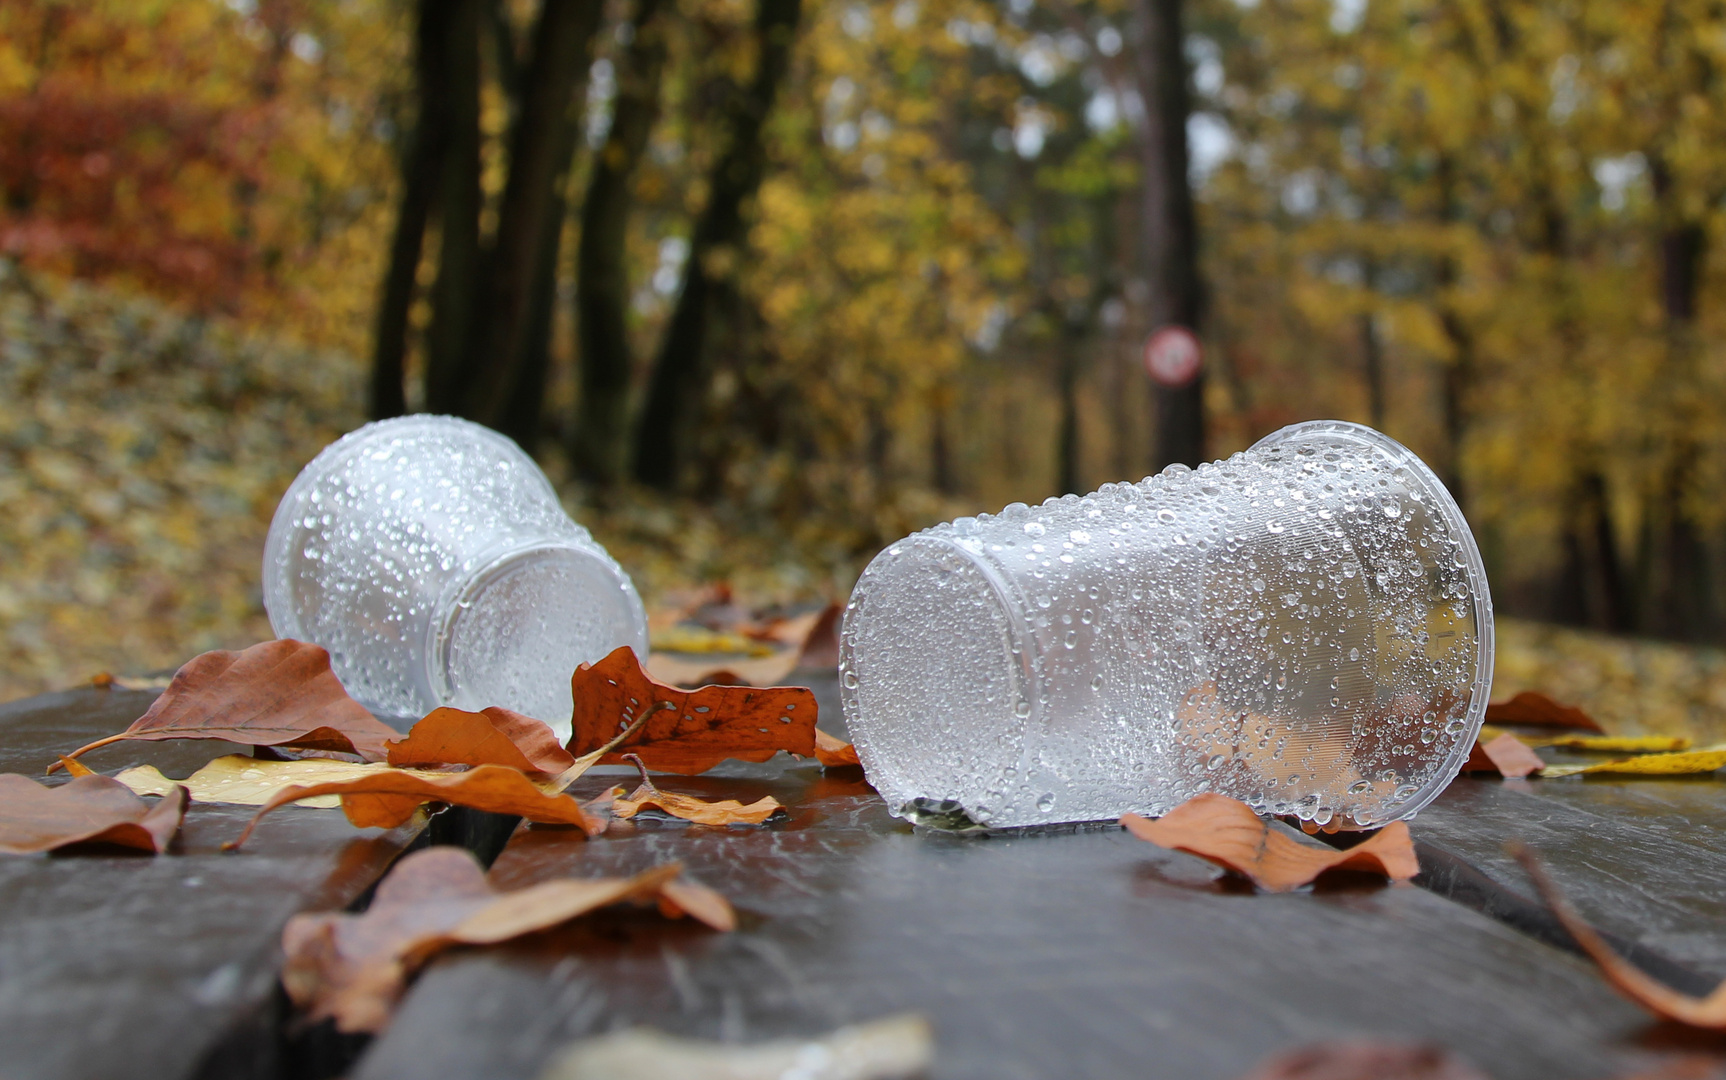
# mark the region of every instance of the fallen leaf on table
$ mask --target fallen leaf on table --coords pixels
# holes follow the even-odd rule
[[[497,706],[475,713],[447,707],[436,708],[413,725],[406,738],[387,744],[387,763],[398,766],[498,764],[526,771],[557,773],[569,768],[575,759],[559,742],[555,733],[544,722]]]
[[[654,649],[644,666],[654,679],[673,685],[697,687],[711,684],[769,686],[783,682],[792,672],[802,667],[831,668],[838,663],[837,629],[843,608],[835,602],[822,609],[792,618],[775,620],[763,628],[744,630],[753,638],[780,642],[786,647],[776,652],[715,660],[709,659],[693,660],[661,650],[696,652],[704,650],[680,650],[670,637],[655,636]]]
[[[673,686],[697,688],[707,686],[767,686],[783,682],[797,666],[795,650],[785,650],[783,654],[756,658],[726,657],[720,665],[710,660],[694,660],[664,652],[653,652],[644,664],[646,672],[656,681]]]
[[[1543,694],[1525,690],[1506,702],[1489,703],[1485,713],[1485,722],[1495,724],[1559,727],[1604,732],[1598,722],[1578,708],[1562,705]]]
[[[691,654],[721,654],[766,657],[777,652],[773,645],[746,635],[678,625],[655,631],[651,637],[651,650],[656,651],[667,651]]]
[[[1541,775],[1548,779],[1585,774],[1672,775],[1686,775],[1712,772],[1726,765],[1726,744],[1717,744],[1683,752],[1645,754],[1638,756],[1589,764],[1548,765]]]
[[[1512,852],[1527,872],[1544,900],[1565,928],[1601,970],[1607,981],[1623,995],[1656,1015],[1695,1027],[1721,1030],[1726,1028],[1726,982],[1720,985],[1705,998],[1695,998],[1667,986],[1618,955],[1568,903],[1556,885],[1548,876],[1532,851],[1519,844],[1512,846]]]
[[[821,1036],[742,1045],[683,1038],[647,1029],[638,1029],[581,1040],[560,1051],[538,1080],[617,1080],[621,1078],[654,1078],[658,1080],[773,1080],[794,1076],[802,1080],[906,1080],[924,1075],[933,1061],[933,1037],[929,1023],[922,1016],[907,1014],[842,1028]]]
[[[166,676],[150,677],[136,677],[116,676],[104,671],[92,677],[90,681],[93,686],[104,689],[114,688],[137,691],[152,690],[160,691],[165,689],[171,684],[171,678]]]
[[[57,786],[47,786],[19,774],[0,775],[0,852],[14,854],[38,853],[82,842],[110,843],[157,853],[164,851],[184,819],[186,791],[176,788],[152,805],[123,784],[104,776],[88,773]]]
[[[1244,876],[1270,891],[1287,891],[1309,883],[1326,870],[1338,868],[1379,872],[1394,880],[1409,880],[1420,871],[1406,823],[1394,822],[1353,848],[1342,850],[1301,842],[1275,829],[1242,802],[1214,793],[1205,793],[1188,800],[1155,821],[1129,812],[1119,820],[1133,835],[1163,847],[1193,854]]]
[[[242,845],[263,817],[279,807],[313,796],[338,794],[348,820],[356,827],[394,827],[408,820],[422,804],[438,802],[502,814],[517,815],[532,822],[581,826],[590,836],[604,830],[605,823],[587,812],[574,798],[552,789],[553,783],[537,784],[521,771],[498,765],[482,765],[460,773],[429,773],[386,766],[356,778],[285,788],[264,803],[239,837],[223,847],[232,849]]]
[[[858,766],[860,762],[853,744],[840,739],[817,728],[815,735],[815,756],[821,765],[825,767]]]
[[[1477,739],[1469,758],[1462,768],[1463,772],[1494,772],[1508,778],[1520,778],[1547,768],[1546,763],[1525,743],[1514,735],[1506,733],[1487,741]]]
[[[627,798],[614,798],[610,804],[610,812],[617,818],[630,819],[643,809],[655,808],[673,816],[699,824],[717,826],[736,824],[760,824],[784,807],[771,796],[766,796],[747,806],[736,800],[706,801],[694,796],[661,791],[653,784],[639,758],[634,754],[628,755],[642,770],[641,783]]]
[[[625,645],[598,662],[578,668],[571,681],[574,705],[568,749],[578,757],[599,749],[650,710],[667,705],[599,761],[609,764],[622,762],[624,752],[636,752],[654,770],[687,774],[701,773],[729,757],[760,763],[780,750],[813,757],[817,704],[809,688],[712,686],[688,692],[658,683],[646,675],[631,649]]]
[[[385,757],[384,742],[398,735],[352,699],[331,670],[327,651],[318,646],[289,639],[256,644],[241,652],[215,651],[200,655],[181,667],[164,693],[126,731],[88,744],[66,756],[75,758],[94,748],[125,740],[220,739],[243,744],[292,747],[354,753],[373,761]]]
[[[192,802],[262,806],[289,787],[353,780],[391,770],[383,763],[361,763],[324,759],[273,761],[238,755],[228,755],[214,759],[183,780],[172,780],[150,765],[137,766],[120,772],[115,778],[139,794],[161,795],[177,785],[188,789]],[[341,796],[333,794],[295,800],[297,805],[319,808],[333,808],[341,805]],[[421,771],[419,775],[431,777],[449,774]]]
[[[1343,1040],[1314,1044],[1280,1052],[1266,1059],[1239,1080],[1487,1080],[1486,1075],[1440,1046],[1431,1044],[1386,1042],[1363,1040]]]
[[[479,862],[465,849],[440,845],[405,857],[383,880],[365,913],[302,913],[289,920],[283,932],[283,984],[294,1004],[309,1011],[312,1021],[332,1017],[343,1032],[377,1032],[387,1023],[408,978],[435,954],[451,946],[493,944],[550,928],[597,909],[624,901],[656,903],[675,882],[684,897],[700,896],[674,906],[725,931],[735,924],[729,906],[720,896],[690,882],[676,882],[682,865],[668,863],[627,879],[568,879],[545,882],[514,892],[500,893],[491,887]]]
[[[1687,737],[1657,736],[1570,736],[1523,740],[1534,746],[1542,746],[1583,751],[1617,753],[1646,753],[1688,750],[1693,742]]]

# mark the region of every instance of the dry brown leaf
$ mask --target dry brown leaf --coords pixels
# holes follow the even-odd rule
[[[858,766],[860,763],[854,745],[817,728],[815,735],[815,756],[822,766],[827,767]]]
[[[747,806],[735,800],[706,801],[694,796],[661,791],[652,783],[638,755],[630,754],[629,758],[642,770],[641,782],[637,789],[626,798],[613,798],[610,804],[611,813],[616,817],[628,820],[643,809],[655,808],[673,816],[699,824],[715,826],[726,826],[734,824],[760,824],[784,808],[781,803],[768,795]]]
[[[1244,1076],[1240,1080],[1488,1080],[1484,1074],[1440,1046],[1363,1040],[1343,1040],[1309,1045],[1278,1053],[1265,1060]]]
[[[794,671],[802,667],[831,668],[838,664],[838,627],[843,609],[838,603],[830,603],[828,607],[796,617],[772,620],[757,627],[744,627],[742,632],[752,640],[777,642],[786,647],[773,654],[732,657],[719,662],[709,658],[691,659],[676,652],[713,652],[712,648],[694,649],[680,647],[678,639],[666,632],[655,637],[654,650],[644,664],[646,671],[656,680],[671,685],[694,687],[709,685],[740,685],[769,686],[781,683]]]
[[[74,758],[92,749],[123,740],[218,739],[244,744],[293,747],[354,753],[371,760],[383,760],[385,741],[398,735],[350,698],[330,668],[328,652],[318,646],[289,639],[256,644],[241,652],[215,651],[200,655],[181,667],[164,693],[126,731],[91,743],[67,755]]]
[[[357,778],[286,788],[264,803],[242,834],[224,847],[236,848],[243,844],[263,817],[279,807],[313,796],[340,794],[345,815],[355,827],[394,827],[408,820],[422,804],[437,802],[521,817],[532,822],[581,826],[590,836],[604,830],[605,823],[586,812],[574,798],[563,794],[550,783],[539,785],[519,770],[497,765],[481,765],[464,772],[431,774],[387,767]]]
[[[933,1058],[934,1042],[929,1022],[919,1015],[909,1014],[846,1027],[820,1036],[741,1045],[677,1037],[643,1028],[580,1040],[561,1051],[538,1080],[619,1080],[623,1078],[652,1078],[656,1080],[774,1080],[793,1076],[801,1080],[909,1080],[926,1075]]]
[[[382,763],[361,763],[318,758],[284,761],[266,760],[240,755],[224,755],[209,762],[182,781],[171,780],[151,765],[133,767],[118,774],[116,779],[141,795],[161,795],[176,785],[186,787],[193,802],[261,806],[289,787],[352,780],[388,771],[392,768]],[[332,808],[341,806],[341,796],[332,794],[295,800],[298,806]],[[429,771],[415,771],[422,776],[438,776],[447,774]]]
[[[579,756],[600,749],[648,711],[669,704],[621,742],[616,751],[598,759],[607,764],[620,762],[624,751],[636,752],[655,770],[687,774],[701,773],[728,758],[759,762],[782,750],[804,756],[813,756],[817,706],[812,690],[798,687],[755,688],[730,686],[684,691],[655,682],[644,672],[631,649],[625,645],[597,663],[579,667],[571,680],[574,705],[569,750]]]
[[[394,766],[417,766],[498,764],[526,771],[557,773],[569,768],[575,759],[559,742],[555,733],[544,722],[494,705],[477,713],[446,707],[437,708],[414,724],[406,738],[387,744],[387,761]]]
[[[1493,724],[1556,727],[1600,732],[1604,730],[1596,720],[1578,708],[1562,705],[1543,694],[1525,690],[1506,702],[1489,703],[1485,713],[1485,722]]]
[[[1193,854],[1247,877],[1268,891],[1286,891],[1309,883],[1325,870],[1340,868],[1380,872],[1394,880],[1409,880],[1420,871],[1406,823],[1394,822],[1354,847],[1344,851],[1302,842],[1274,829],[1241,801],[1208,792],[1189,799],[1156,821],[1131,813],[1123,815],[1120,823],[1137,837],[1160,846]]]
[[[569,879],[544,882],[516,892],[500,893],[491,887],[480,864],[466,850],[442,845],[407,856],[383,880],[365,914],[328,913],[300,914],[290,919],[283,932],[284,967],[282,979],[289,996],[315,1020],[332,1017],[343,1032],[377,1032],[385,1026],[409,977],[430,958],[449,946],[493,944],[552,927],[599,908],[625,901],[660,902],[671,884],[681,885],[675,907],[723,931],[735,927],[735,917],[722,897],[691,883],[677,881],[682,865],[669,863],[628,879]]]
[[[1573,910],[1532,852],[1521,844],[1513,844],[1510,849],[1529,875],[1544,900],[1570,934],[1599,967],[1607,981],[1623,995],[1658,1016],[1699,1028],[1726,1030],[1726,981],[1704,998],[1696,998],[1668,987],[1618,955],[1581,916]]]
[[[160,854],[181,826],[187,802],[185,789],[176,788],[152,805],[117,780],[85,771],[64,784],[50,787],[18,774],[0,775],[0,853],[33,854],[83,842],[116,844]]]
[[[1512,734],[1506,733],[1484,742],[1477,740],[1462,771],[1469,772],[1492,772],[1508,778],[1520,778],[1545,769],[1547,765],[1532,748]]]

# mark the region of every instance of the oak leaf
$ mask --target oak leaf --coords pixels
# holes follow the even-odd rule
[[[1394,880],[1408,880],[1420,871],[1406,823],[1394,822],[1351,849],[1341,850],[1301,842],[1275,829],[1242,802],[1211,792],[1191,798],[1155,821],[1129,812],[1119,820],[1134,836],[1170,849],[1187,852],[1242,875],[1269,891],[1287,891],[1309,883],[1326,870],[1341,868],[1379,872]]]
[[[768,795],[747,806],[735,800],[707,801],[691,795],[662,791],[653,784],[639,758],[631,753],[630,757],[642,769],[641,784],[627,798],[613,797],[609,804],[610,813],[619,818],[630,819],[643,809],[654,808],[681,819],[704,825],[760,824],[785,808],[775,799]]]
[[[665,864],[628,879],[568,879],[545,882],[505,894],[492,889],[480,864],[465,849],[438,846],[407,856],[383,880],[365,913],[305,913],[290,918],[283,932],[283,984],[291,999],[315,1020],[332,1018],[343,1032],[377,1032],[387,1023],[408,978],[435,954],[451,946],[493,944],[550,928],[597,909],[624,901],[656,903],[668,914],[688,914],[720,931],[734,929],[736,919],[728,903],[715,892],[678,879],[681,864]]]
[[[152,805],[117,780],[87,772],[52,788],[18,774],[0,775],[0,852],[15,854],[38,853],[81,842],[111,843],[160,854],[166,848],[183,821],[187,800],[185,789],[176,788]]]
[[[448,707],[438,707],[414,724],[406,738],[387,744],[387,762],[393,766],[498,764],[526,771],[557,773],[569,768],[575,759],[559,742],[555,733],[542,721],[496,706],[475,713]]]
[[[1531,851],[1518,843],[1512,846],[1513,853],[1529,875],[1543,899],[1565,928],[1600,969],[1607,981],[1623,995],[1658,1016],[1698,1028],[1726,1030],[1726,981],[1705,997],[1697,998],[1676,990],[1655,979],[1617,954],[1583,918],[1572,908]]]
[[[67,756],[74,758],[94,748],[125,740],[215,739],[260,746],[283,746],[358,754],[371,761],[384,759],[385,741],[398,735],[349,696],[331,669],[327,651],[313,644],[286,639],[256,644],[240,652],[219,650],[202,654],[180,668],[166,690],[136,722],[120,733],[85,745]]]
[[[498,765],[482,765],[459,773],[429,773],[386,767],[357,778],[286,788],[264,803],[239,837],[224,847],[236,848],[243,844],[263,817],[278,808],[311,796],[341,795],[343,812],[355,827],[394,827],[407,821],[422,804],[437,802],[521,817],[533,822],[581,826],[590,836],[604,830],[605,823],[587,812],[575,799],[555,789],[553,783],[537,784],[521,771]]]
[[[840,739],[817,728],[815,735],[815,756],[823,767],[859,766],[860,762],[853,744]]]
[[[1525,743],[1512,734],[1506,733],[1485,741],[1477,739],[1462,772],[1495,772],[1507,778],[1520,778],[1547,768],[1546,762]]]
[[[581,665],[572,677],[573,715],[568,749],[578,757],[601,748],[648,711],[667,705],[599,761],[610,764],[622,762],[624,752],[636,752],[654,770],[686,774],[701,773],[729,757],[760,763],[782,750],[803,756],[814,756],[817,705],[812,690],[799,687],[758,688],[714,685],[690,692],[655,682],[643,670],[632,649],[624,645],[597,663]]]
[[[1604,730],[1597,721],[1579,708],[1560,704],[1544,694],[1532,691],[1522,691],[1506,702],[1489,703],[1485,713],[1485,722],[1493,724],[1557,727],[1600,732]]]

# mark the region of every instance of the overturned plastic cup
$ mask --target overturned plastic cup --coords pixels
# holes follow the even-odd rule
[[[266,543],[263,570],[264,602],[276,635],[320,644],[329,651],[334,672],[355,699],[386,718],[415,718],[442,704],[473,710],[499,705],[542,719],[567,738],[571,718],[570,678],[576,667],[625,644],[646,656],[647,626],[643,605],[629,577],[588,532],[566,514],[545,474],[514,442],[480,425],[451,417],[418,415],[370,423],[325,448],[297,477],[277,507]]]
[[[1128,810],[1153,817],[1204,791],[1232,796],[1264,814],[1291,815],[1327,828],[1369,828],[1410,817],[1442,791],[1465,762],[1484,715],[1493,666],[1493,610],[1477,546],[1455,500],[1417,456],[1385,435],[1361,425],[1323,420],[1286,427],[1225,461],[1169,468],[1157,476],[936,526],[891,545],[867,567],[849,601],[841,637],[841,694],[848,726],[869,779],[897,815],[933,828],[994,829],[1114,819]]]

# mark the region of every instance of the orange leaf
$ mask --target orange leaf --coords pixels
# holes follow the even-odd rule
[[[1363,843],[1345,851],[1302,842],[1275,830],[1242,802],[1210,792],[1190,799],[1155,821],[1129,812],[1120,821],[1136,837],[1166,848],[1188,852],[1247,877],[1269,891],[1287,891],[1312,882],[1322,871],[1337,868],[1378,871],[1395,880],[1408,880],[1420,871],[1406,823],[1394,822]]]
[[[818,729],[815,733],[815,756],[821,765],[825,767],[858,766],[860,763],[854,745]]]
[[[1604,730],[1596,720],[1578,708],[1562,705],[1543,694],[1525,690],[1506,702],[1490,703],[1486,709],[1485,722],[1490,724],[1559,727],[1600,732]]]
[[[574,757],[560,745],[554,732],[543,722],[495,705],[477,713],[446,707],[436,709],[414,724],[406,738],[387,744],[388,764],[401,766],[498,764],[525,771],[560,772],[574,764]]]
[[[760,824],[784,808],[781,804],[769,795],[747,806],[735,800],[706,801],[690,795],[661,791],[649,782],[645,782],[627,798],[616,798],[611,803],[611,812],[617,817],[625,819],[633,817],[642,809],[656,808],[674,816],[694,823],[713,826],[727,826],[733,824]]]
[[[435,954],[453,945],[489,945],[550,928],[602,907],[626,901],[659,905],[663,911],[688,914],[722,931],[734,928],[735,916],[725,899],[700,886],[678,880],[681,864],[665,864],[628,879],[558,879],[506,894],[491,888],[479,863],[465,849],[438,846],[407,856],[380,882],[374,899],[364,914],[306,913],[294,916],[285,927],[283,983],[290,997],[315,1020],[332,1017],[343,1032],[376,1032],[386,1025],[408,978]]]
[[[330,668],[328,653],[319,646],[287,639],[256,644],[241,652],[217,651],[204,653],[181,667],[164,693],[126,731],[88,744],[68,756],[74,758],[96,747],[124,740],[219,739],[250,745],[277,746],[355,753],[371,761],[385,758],[384,742],[398,733],[376,719],[349,696]]]
[[[1469,772],[1495,772],[1507,778],[1521,778],[1545,768],[1547,763],[1530,747],[1515,736],[1507,733],[1484,743],[1477,740],[1462,771]]]
[[[688,692],[653,681],[643,670],[632,650],[625,645],[595,664],[580,666],[571,680],[574,705],[569,750],[579,757],[600,748],[649,709],[665,703],[670,706],[623,740],[616,751],[600,759],[605,764],[622,762],[624,752],[636,752],[655,770],[686,774],[702,773],[727,758],[761,762],[780,750],[813,757],[817,706],[813,693],[805,687],[758,688],[715,685]]]
[[[263,816],[282,806],[310,796],[340,794],[344,813],[355,827],[393,827],[407,821],[419,806],[429,802],[441,802],[496,813],[517,815],[533,822],[581,826],[591,836],[603,830],[605,823],[585,811],[573,797],[543,790],[521,771],[498,765],[481,765],[467,771],[433,776],[389,769],[353,779],[286,788],[263,805],[239,837],[224,847],[236,848],[243,844]]]
[[[1696,998],[1668,987],[1618,955],[1581,916],[1572,909],[1530,850],[1514,844],[1512,850],[1531,878],[1545,901],[1569,933],[1600,968],[1607,981],[1623,995],[1658,1016],[1698,1028],[1726,1030],[1726,982],[1721,983],[1706,998]]]
[[[81,842],[112,843],[160,854],[181,826],[187,803],[186,789],[177,787],[152,805],[112,778],[91,773],[77,776],[63,785],[50,787],[18,774],[0,775],[0,852],[15,854],[37,853]]]

